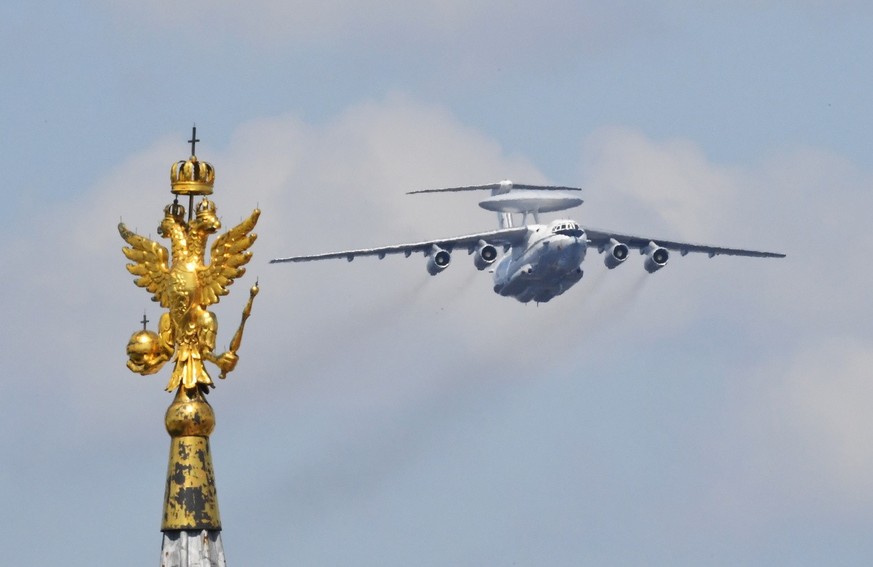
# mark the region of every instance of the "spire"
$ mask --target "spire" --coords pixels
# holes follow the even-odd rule
[[[171,438],[171,442],[161,530],[165,532],[184,530],[222,530],[209,442],[209,436],[215,428],[215,415],[200,388],[188,389],[180,386],[165,416],[165,426]]]
[[[214,170],[210,164],[198,160],[195,154],[197,140],[195,127],[190,138],[192,156],[171,166],[172,194],[189,196],[188,219],[177,197],[166,207],[157,234],[170,241],[171,249],[132,232],[120,223],[119,232],[127,244],[122,250],[129,261],[127,270],[136,277],[135,284],[146,289],[166,311],[160,315],[157,332],[147,329],[149,321],[143,314],[142,327],[132,335],[127,347],[128,369],[142,375],[156,374],[169,361],[173,366],[167,390],[176,394],[165,415],[165,427],[171,439],[161,526],[162,536],[161,567],[226,567],[220,534],[222,529],[209,438],[215,427],[215,414],[205,396],[215,386],[206,363],[217,366],[221,380],[235,369],[244,326],[258,290],[257,283],[251,290],[240,324],[227,351],[216,354],[217,316],[207,309],[228,293],[233,282],[245,273],[244,265],[251,259],[250,248],[258,236],[252,233],[261,211],[255,209],[249,217],[217,238],[211,249],[211,261],[206,262],[207,241],[221,226],[214,202],[204,196],[213,194]],[[192,218],[194,195],[204,197]]]
[[[215,426],[215,414],[198,387],[190,391],[180,386],[174,400],[166,412],[165,424],[171,439],[161,530],[163,534],[161,553],[161,567],[227,567],[221,538],[221,524],[209,441],[209,437]]]

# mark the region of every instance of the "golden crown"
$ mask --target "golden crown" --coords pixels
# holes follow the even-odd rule
[[[178,203],[178,199],[174,199],[173,203],[166,206],[164,210],[165,215],[171,216],[177,219],[184,219],[185,213],[185,208]]]
[[[215,178],[215,171],[212,165],[207,162],[198,160],[193,154],[188,160],[175,162],[171,167],[170,177],[172,186],[171,193],[178,195],[212,195]]]
[[[205,198],[197,205],[197,215],[201,216],[205,214],[215,214],[216,208],[214,202],[213,202],[206,198]]]

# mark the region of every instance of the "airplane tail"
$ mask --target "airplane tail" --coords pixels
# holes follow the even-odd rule
[[[501,229],[512,228],[514,224],[512,212],[508,211],[497,211],[498,227]],[[497,195],[509,193],[514,185],[511,182],[505,181],[499,184],[493,184],[491,187],[491,196],[493,197]]]

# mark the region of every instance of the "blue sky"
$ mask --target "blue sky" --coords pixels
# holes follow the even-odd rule
[[[873,171],[871,155],[871,8],[862,2],[552,2],[514,5],[496,2],[248,2],[92,2],[9,2],[0,7],[0,70],[3,74],[2,243],[6,264],[0,410],[0,498],[10,519],[1,535],[10,564],[155,564],[168,439],[163,427],[165,373],[141,378],[125,369],[124,346],[145,309],[153,321],[159,313],[125,270],[117,222],[153,235],[169,195],[168,166],[187,155],[191,124],[198,126],[198,155],[217,167],[215,202],[227,226],[257,206],[263,210],[249,273],[217,307],[220,344],[227,344],[255,275],[261,283],[235,372],[209,396],[219,422],[211,440],[230,564],[375,565],[856,565],[872,555],[873,393],[869,294]],[[550,304],[528,307],[492,294],[489,280],[459,258],[440,277],[428,277],[420,257],[270,267],[269,257],[453,235],[491,228],[495,220],[466,195],[405,197],[413,189],[503,180],[580,185],[586,203],[571,214],[584,225],[667,238],[787,252],[785,261],[681,257],[650,277],[638,262],[609,273],[592,253],[583,282]]]

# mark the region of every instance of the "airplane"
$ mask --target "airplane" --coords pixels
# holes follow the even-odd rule
[[[583,278],[582,264],[589,249],[594,249],[603,254],[606,268],[615,269],[627,260],[633,248],[645,257],[643,267],[650,274],[662,269],[668,262],[672,251],[684,256],[689,253],[705,253],[711,257],[722,255],[768,258],[784,258],[785,254],[695,244],[633,235],[584,227],[569,219],[558,219],[542,225],[538,217],[542,213],[561,211],[579,206],[584,201],[575,194],[582,189],[562,186],[518,184],[505,180],[498,183],[412,191],[406,194],[419,194],[491,190],[491,196],[478,203],[483,208],[497,213],[498,229],[455,237],[434,239],[413,243],[271,259],[270,263],[297,262],[344,258],[351,262],[356,256],[376,256],[381,259],[390,254],[404,254],[407,258],[414,253],[423,253],[427,259],[426,268],[429,274],[437,275],[449,266],[453,251],[464,250],[473,257],[473,264],[480,271],[489,268],[493,275],[495,293],[526,303],[531,302],[544,303],[562,294]],[[514,214],[522,215],[521,225],[514,225]],[[533,218],[533,224],[527,224],[528,216]],[[501,247],[505,255],[498,259]]]

